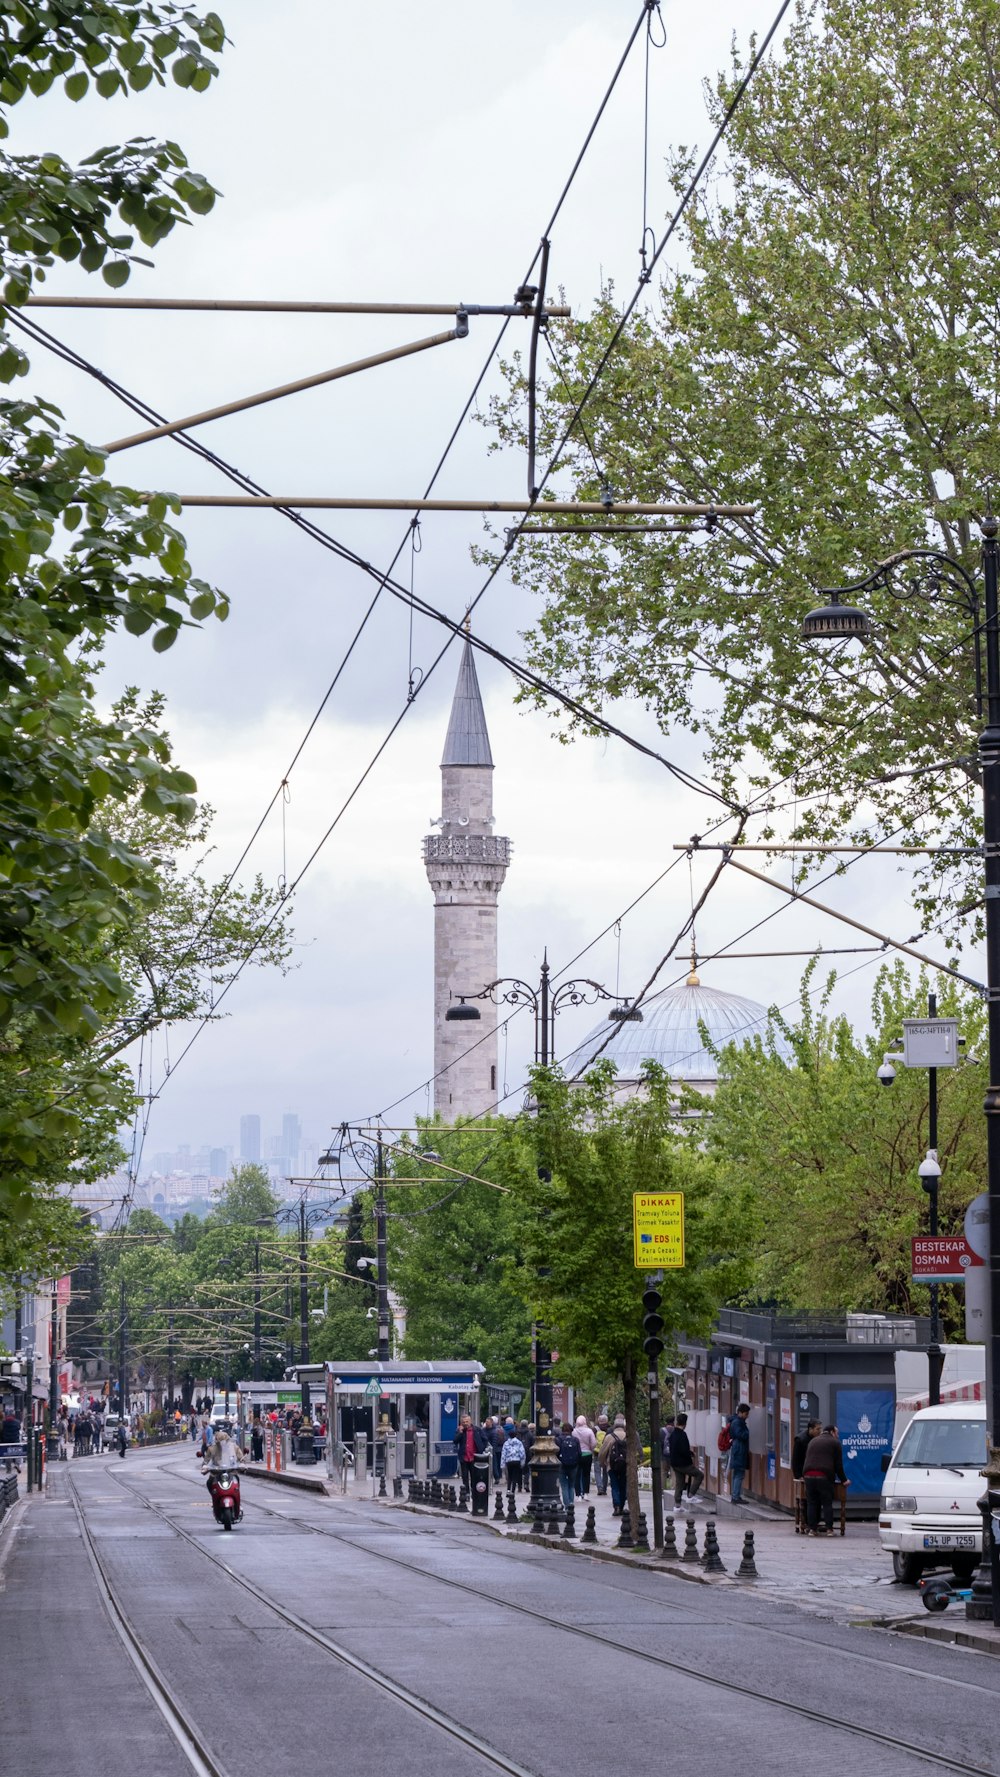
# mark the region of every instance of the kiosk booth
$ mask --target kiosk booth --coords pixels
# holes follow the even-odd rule
[[[331,1478],[338,1472],[344,1445],[354,1450],[363,1438],[369,1464],[373,1455],[391,1476],[421,1475],[447,1477],[457,1472],[454,1440],[461,1414],[469,1412],[477,1422],[483,1366],[474,1360],[438,1362],[402,1361],[381,1363],[372,1361],[328,1363],[324,1366],[328,1415],[327,1470]]]

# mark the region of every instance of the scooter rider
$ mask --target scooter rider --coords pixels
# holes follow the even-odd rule
[[[246,1462],[245,1454],[226,1428],[217,1428],[214,1440],[210,1445],[207,1440],[203,1454],[204,1462],[202,1472],[208,1476],[207,1486],[211,1493],[213,1471],[228,1470],[235,1471]]]

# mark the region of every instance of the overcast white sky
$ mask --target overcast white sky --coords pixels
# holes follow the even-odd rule
[[[26,102],[15,111],[12,147],[79,154],[128,135],[170,135],[225,194],[212,215],[160,247],[155,271],[135,273],[128,291],[139,294],[490,303],[511,301],[640,8],[637,0],[578,0],[574,7],[517,0],[489,9],[442,3],[382,10],[331,0],[245,0],[222,8],[233,41],[208,95],[153,89],[124,103]],[[458,656],[453,648],[322,853],[295,901],[296,970],[284,979],[247,972],[228,999],[229,1018],[206,1032],[163,1088],[148,1129],[147,1154],[187,1143],[237,1144],[240,1114],[257,1110],[272,1134],[289,1108],[315,1138],[411,1093],[389,1121],[425,1111],[432,1052],[432,905],[419,845],[439,804],[438,764]],[[232,864],[274,792],[372,591],[372,584],[272,513],[190,512],[185,522],[197,571],[231,593],[233,615],[156,658],[144,642],[125,639],[110,652],[106,692],[129,682],[166,691],[177,756],[215,807],[218,873]],[[495,760],[496,830],[512,837],[515,857],[500,902],[500,970],[534,979],[545,944],[557,970],[612,922],[715,810],[615,741],[556,745],[545,718],[514,709],[509,676],[479,660]],[[200,436],[274,492],[409,496],[421,493],[486,354],[496,323],[475,319],[468,340],[206,427]],[[36,317],[162,411],[178,416],[437,330],[427,319],[57,314]],[[291,779],[284,838],[289,878],[295,875],[406,700],[408,640],[405,609],[384,599]],[[607,277],[624,294],[636,279],[641,228],[642,53],[637,46],[554,234],[550,281],[583,314]],[[668,144],[707,140],[701,82],[726,64],[732,34],[743,44],[770,22],[770,0],[715,0],[700,9],[664,1],[668,46],[652,55],[651,213],[657,231],[669,199],[662,161]],[[646,979],[690,905],[686,863],[580,963],[580,970],[631,993]],[[416,591],[459,616],[482,580],[468,553],[482,522],[469,514],[425,519]],[[127,409],[38,350],[33,385],[60,403],[72,428],[100,443],[137,429]],[[466,498],[521,498],[524,463],[487,454],[488,434],[467,424],[436,491]],[[119,455],[114,470],[133,485],[214,491],[229,485],[167,441]],[[904,937],[917,923],[893,866],[868,862],[825,894],[843,908],[866,906]],[[699,925],[700,948],[718,948],[783,900],[734,876],[721,885]],[[795,999],[802,960],[760,960],[706,966],[705,983],[781,1003]],[[402,516],[327,514],[326,527],[374,563],[386,567],[407,527]],[[798,909],[783,911],[747,949],[853,943],[842,927]],[[476,611],[479,632],[513,653],[531,610],[503,576]],[[273,883],[282,869],[282,824],[276,811],[248,863]],[[522,1016],[500,1061],[511,1089],[523,1078],[531,1034]],[[413,660],[429,666],[442,632],[418,621]],[[871,968],[843,986],[841,1003],[863,1016]],[[64,267],[49,282],[50,291],[95,292],[98,283]],[[559,1046],[569,1050],[594,1020],[589,1012],[566,1015]],[[658,743],[694,770],[700,763],[690,740],[669,736]],[[648,737],[650,724],[634,709],[624,719]],[[711,865],[696,861],[696,889]]]

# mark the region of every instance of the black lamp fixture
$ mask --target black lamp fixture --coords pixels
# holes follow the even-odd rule
[[[460,998],[458,1004],[450,1006],[445,1014],[445,1020],[450,1022],[461,1021],[480,1021],[481,1013],[477,1007],[467,1003],[464,998]]]
[[[626,1022],[643,1022],[643,1015],[639,1007],[626,1003],[625,1005],[613,1007],[608,1015],[609,1021],[615,1024],[622,1024]]]
[[[859,608],[842,602],[841,596],[836,590],[827,595],[830,602],[809,613],[803,620],[801,633],[805,640],[849,640],[853,638],[864,640],[870,637],[872,625],[866,613]]]

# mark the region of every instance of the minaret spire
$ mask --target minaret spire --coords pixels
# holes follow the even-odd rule
[[[442,757],[442,812],[436,824],[440,830],[424,839],[422,855],[435,899],[434,1044],[435,1112],[448,1121],[489,1112],[497,1097],[496,1009],[490,1001],[473,1001],[481,1015],[479,1021],[446,1022],[445,1013],[460,995],[475,996],[497,977],[497,901],[509,863],[510,841],[493,834],[492,780],[494,766],[466,614],[465,639]]]

